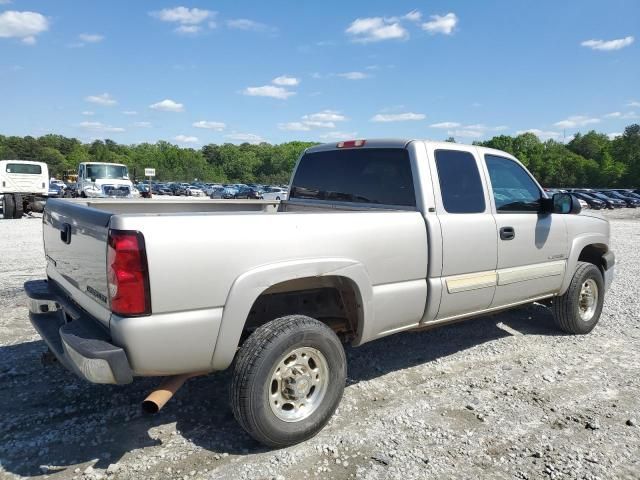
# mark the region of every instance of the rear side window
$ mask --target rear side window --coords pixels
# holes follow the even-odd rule
[[[38,175],[42,173],[41,165],[33,164],[12,163],[8,163],[6,166],[6,172],[16,174],[31,174]]]
[[[471,153],[462,151],[448,150],[435,150],[435,158],[444,209],[449,213],[479,213],[485,211],[485,200],[483,188],[475,158]]]
[[[541,192],[536,184],[528,173],[517,163],[507,158],[494,155],[485,155],[485,159],[491,182],[496,209],[498,213],[505,212],[539,212],[541,205]]]
[[[403,149],[374,149],[361,148],[357,149],[333,150],[306,154],[300,161],[293,180],[290,198],[320,200],[414,207],[416,202],[408,152]]]

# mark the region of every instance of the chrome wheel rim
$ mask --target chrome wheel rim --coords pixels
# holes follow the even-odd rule
[[[594,317],[598,302],[598,287],[596,283],[593,279],[587,279],[582,285],[579,298],[579,315],[582,321],[589,321]]]
[[[276,417],[285,422],[298,422],[310,416],[320,406],[327,391],[329,370],[325,356],[317,349],[309,347],[301,347],[290,351],[281,357],[272,372],[268,390],[269,403],[272,411]]]

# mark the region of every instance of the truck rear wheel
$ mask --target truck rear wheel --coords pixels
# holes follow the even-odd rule
[[[553,299],[553,312],[555,320],[562,331],[573,334],[587,334],[595,327],[601,314],[604,298],[604,284],[601,272],[595,265],[585,262],[578,262],[576,269],[568,289],[563,295]]]
[[[236,359],[231,388],[231,406],[235,417],[242,427],[256,440],[268,446],[277,448],[298,443],[312,437],[322,429],[332,416],[342,397],[346,379],[346,356],[340,340],[328,326],[310,317],[294,315],[277,319],[259,327],[243,344]]]
[[[13,219],[15,214],[15,203],[14,199],[13,194],[4,194],[3,199],[3,219]]]
[[[24,213],[24,201],[22,195],[18,194],[14,194],[14,214],[13,218],[16,219],[20,219],[23,217]]]

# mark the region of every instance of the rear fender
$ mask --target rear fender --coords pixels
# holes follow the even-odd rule
[[[334,276],[347,278],[356,285],[362,310],[362,317],[367,319],[367,323],[371,323],[373,292],[372,286],[366,269],[361,263],[352,260],[341,258],[324,258],[320,259],[306,259],[275,263],[262,266],[251,270],[238,277],[234,282],[225,303],[221,324],[212,359],[212,369],[217,370],[226,369],[231,363],[235,355],[246,320],[254,303],[262,293],[272,286],[284,282],[296,279],[320,276]],[[359,325],[358,330],[361,335],[363,325]]]

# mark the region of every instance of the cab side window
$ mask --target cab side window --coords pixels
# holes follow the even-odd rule
[[[485,200],[483,188],[475,157],[469,152],[453,150],[435,150],[435,159],[444,209],[449,213],[480,213],[485,211]]]
[[[485,155],[485,160],[491,181],[497,213],[536,213],[540,211],[542,194],[539,188],[528,173],[517,163],[510,159],[494,155]]]

